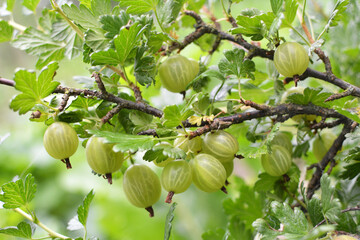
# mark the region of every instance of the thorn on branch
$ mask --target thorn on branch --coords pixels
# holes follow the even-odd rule
[[[118,105],[109,111],[101,120],[102,123],[104,124],[110,121],[111,118],[119,112],[122,108],[122,107],[119,103]]]
[[[65,92],[62,98],[62,100],[58,109],[60,111],[58,112],[62,112],[65,108],[69,99],[70,95],[69,91]]]
[[[344,121],[343,119],[338,119],[338,120],[331,122],[326,123],[323,119],[321,122],[310,125],[310,128],[313,129],[317,130],[318,129],[328,128],[332,128],[341,124],[345,122]]]
[[[108,93],[101,79],[99,74],[95,72],[92,72],[94,73],[90,76],[93,77],[94,77],[101,94],[106,95],[108,95]]]
[[[147,129],[149,130],[142,131],[136,134],[139,135],[151,135],[155,137],[159,137],[158,134],[157,134],[155,129]]]
[[[351,86],[351,87],[345,90],[344,92],[340,93],[334,94],[327,98],[324,102],[332,101],[335,100],[348,96],[352,95],[354,93],[355,89]]]

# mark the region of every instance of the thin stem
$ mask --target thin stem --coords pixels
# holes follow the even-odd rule
[[[14,20],[10,20],[9,19],[8,24],[16,29],[21,32],[24,32],[26,29],[26,27],[13,21]]]
[[[84,33],[69,19],[61,9],[57,3],[56,4],[55,0],[50,0],[51,4],[54,10],[60,14],[68,23],[70,26],[77,34],[81,39],[84,39]]]
[[[52,110],[57,114],[59,111],[59,109],[52,107],[41,100],[40,100],[39,104],[40,104]]]
[[[23,216],[23,217],[36,224],[44,230],[50,234],[48,235],[52,238],[69,239],[71,238],[69,237],[68,237],[54,231],[45,225],[37,219],[32,219],[34,218],[19,208],[17,208],[13,209],[13,210]]]
[[[311,46],[311,45],[306,38],[303,37],[300,32],[299,32],[292,26],[290,26],[291,29],[303,39],[305,43],[309,46]]]
[[[221,0],[221,2],[223,10],[229,20],[229,16],[230,17],[225,8],[225,6],[223,0]]]
[[[154,9],[154,13],[159,26],[162,31],[162,32],[166,34],[166,32],[163,27],[159,20],[159,19],[156,9]]]

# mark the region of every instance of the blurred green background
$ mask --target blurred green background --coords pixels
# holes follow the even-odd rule
[[[115,179],[113,185],[109,185],[105,180],[92,174],[86,162],[83,148],[80,144],[78,150],[71,160],[74,169],[67,170],[60,161],[52,159],[45,151],[42,144],[42,137],[46,128],[43,123],[36,123],[28,121],[30,114],[20,116],[9,108],[9,103],[12,97],[17,94],[15,88],[1,85],[0,90],[0,156],[0,185],[13,180],[16,176],[23,177],[28,173],[33,173],[38,186],[37,193],[32,205],[36,212],[39,219],[55,231],[74,237],[82,235],[81,231],[67,231],[67,222],[75,216],[77,207],[81,204],[84,197],[90,190],[94,188],[95,196],[90,209],[88,225],[88,236],[95,236],[101,239],[143,239],[163,239],[165,219],[170,206],[163,202],[166,194],[164,190],[160,201],[154,206],[155,212],[155,218],[149,218],[147,211],[132,206],[126,199],[123,193],[121,179]],[[201,233],[218,228],[225,228],[227,221],[222,205],[223,199],[237,197],[239,187],[244,179],[247,184],[252,184],[261,168],[259,163],[256,159],[248,160],[237,161],[235,165],[235,173],[230,179],[231,183],[228,188],[229,195],[219,192],[210,194],[199,191],[193,186],[185,193],[175,196],[173,200],[178,203],[175,213],[171,240],[189,239],[201,239]],[[36,59],[14,48],[8,43],[0,43],[0,76],[5,78],[12,79],[16,68],[34,69]],[[73,61],[64,60],[60,63],[60,67],[55,79],[63,85],[70,86],[77,86],[73,80],[74,76],[90,76],[89,65],[83,64],[80,57]],[[159,90],[159,85],[148,88],[144,94],[145,99],[152,100],[155,105],[163,99],[168,103],[172,100],[181,102],[181,96]],[[232,10],[234,15],[246,8],[257,8],[264,11],[270,11],[270,1],[266,0],[258,1],[246,0],[235,5]],[[13,226],[23,220],[21,216],[9,210],[0,209],[0,227]],[[21,24],[35,23],[33,15],[22,15],[21,1],[16,1],[16,8],[15,20]],[[181,54],[197,59],[206,54],[197,47],[188,47]],[[222,50],[232,48],[232,44],[226,43],[213,56],[212,63],[216,63],[222,56]],[[223,17],[219,1],[212,1],[216,3],[210,11],[216,9],[215,16],[219,19]],[[261,59],[255,59],[258,70],[266,72],[265,61]],[[239,142],[244,142],[244,136],[240,126],[235,126],[239,133]],[[46,235],[41,229],[37,229],[35,236],[40,237]],[[335,70],[339,73],[344,73],[334,59]],[[223,29],[227,29],[231,26],[223,20]],[[40,7],[49,5],[48,1],[42,1]],[[0,239],[14,239],[4,235],[0,235]],[[284,29],[283,36],[288,36],[288,29]],[[6,0],[0,0],[0,7]],[[148,97],[161,94],[152,99]],[[159,168],[153,168],[160,173]],[[266,41],[262,41],[265,47]],[[326,4],[326,0],[321,3]],[[329,45],[334,44],[330,41]]]

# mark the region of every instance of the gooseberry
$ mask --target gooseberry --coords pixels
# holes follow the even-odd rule
[[[285,42],[277,47],[274,56],[274,62],[275,66],[279,73],[286,77],[292,77],[296,75],[300,75],[304,73],[307,68],[309,64],[309,58],[307,53],[303,46],[298,43],[294,42]]]
[[[269,175],[274,176],[280,176],[285,174],[290,168],[292,163],[292,159],[291,155],[287,149],[282,146],[278,145],[272,145],[271,148],[272,152],[267,154],[263,154],[261,157],[261,162],[264,169]]]
[[[232,161],[239,148],[238,143],[235,137],[234,137],[229,133],[222,130],[218,130],[218,131],[212,133],[212,132],[207,133],[204,138],[202,148],[203,146],[203,152],[211,155],[218,159],[221,163],[222,162]]]
[[[162,172],[161,179],[161,183],[164,189],[169,192],[169,193],[165,201],[165,202],[170,203],[171,203],[173,194],[176,194],[184,192],[188,189],[191,184],[192,180],[192,173],[191,168],[188,162],[184,160],[174,160],[166,165],[163,170]]]
[[[46,129],[43,140],[44,146],[49,155],[56,159],[59,159],[65,163],[68,170],[72,167],[69,158],[71,156],[76,152],[78,146],[79,140],[76,132],[68,123],[62,122],[55,122]]]
[[[104,175],[110,184],[112,184],[112,174],[118,170],[119,170],[124,160],[124,156],[122,152],[114,152],[113,149],[114,144],[106,143],[104,138],[100,138],[98,137],[92,136],[88,141],[86,145],[86,158],[89,165],[94,172],[98,174]]]
[[[134,164],[127,169],[123,177],[123,189],[126,196],[130,203],[137,207],[146,209],[150,213],[150,217],[154,217],[154,212],[152,206],[154,204],[159,200],[161,193],[161,186],[160,181],[158,177],[154,171],[146,165],[138,164]]]
[[[159,70],[159,76],[163,87],[172,92],[179,93],[186,91],[186,86],[195,78],[199,71],[199,65],[197,61],[190,60],[183,56],[179,55],[174,55],[169,57],[160,65]]]

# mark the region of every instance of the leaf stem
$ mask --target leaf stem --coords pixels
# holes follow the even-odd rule
[[[159,19],[156,9],[154,9],[154,13],[159,26],[163,33],[167,34],[162,25]]]
[[[35,219],[31,216],[19,208],[12,209],[21,215],[25,218],[34,223],[40,227],[47,232],[48,232],[50,237],[53,238],[67,239],[71,239],[71,238],[56,232],[51,229],[45,225],[37,219]]]
[[[84,33],[69,19],[61,9],[57,3],[56,4],[55,0],[50,0],[52,6],[54,10],[60,14],[68,23],[72,29],[76,32],[79,37],[84,40]]]
[[[8,24],[16,29],[21,32],[24,32],[26,29],[26,27],[13,21],[14,20],[10,20],[9,19]]]

